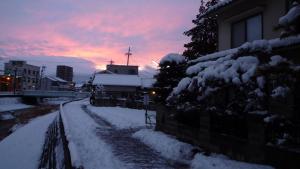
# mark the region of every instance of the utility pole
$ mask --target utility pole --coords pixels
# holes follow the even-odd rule
[[[46,67],[47,66],[43,65],[41,71],[40,76],[40,80],[39,87],[41,91],[42,85],[42,80],[44,76],[44,74]]]
[[[14,96],[16,94],[16,90],[17,76],[17,67],[15,67],[14,70],[14,82],[13,86],[14,90],[13,89],[14,92]]]
[[[130,55],[132,55],[130,47],[129,46],[128,52],[124,54],[127,55],[127,67],[129,64],[129,59]]]

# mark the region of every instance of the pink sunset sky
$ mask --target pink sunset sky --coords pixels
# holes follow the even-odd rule
[[[6,61],[10,59],[23,59],[33,64],[49,66],[50,73],[58,63],[73,66],[75,73],[91,73],[96,69],[104,68],[112,59],[117,64],[126,64],[126,57],[124,54],[128,51],[128,46],[131,46],[133,54],[130,61],[130,64],[138,65],[142,68],[146,66],[154,66],[152,61],[158,62],[160,58],[169,53],[182,53],[184,49],[183,44],[189,41],[189,38],[183,35],[183,32],[193,27],[192,21],[198,12],[200,0],[0,0],[0,57]]]

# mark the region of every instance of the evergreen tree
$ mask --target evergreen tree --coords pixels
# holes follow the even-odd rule
[[[217,49],[217,23],[216,16],[203,16],[204,13],[212,6],[219,2],[219,0],[211,0],[205,3],[201,0],[201,5],[199,10],[199,14],[197,15],[195,20],[192,21],[195,25],[196,26],[188,31],[184,32],[184,35],[191,37],[191,42],[188,43],[183,46],[187,49],[183,52],[183,55],[187,57],[188,60],[191,60],[201,56],[202,55],[204,55],[215,52]]]
[[[156,76],[156,82],[154,85],[157,94],[155,100],[156,102],[165,104],[167,98],[172,91],[174,87],[176,87],[178,83],[185,75],[186,64],[186,60],[183,56],[176,54],[170,54],[166,56],[161,60],[161,61],[159,65],[159,72]],[[168,58],[172,58],[167,61],[162,61],[162,60],[166,60],[167,56]]]

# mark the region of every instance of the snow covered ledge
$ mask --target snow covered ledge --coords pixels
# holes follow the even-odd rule
[[[133,137],[139,139],[153,149],[158,152],[164,157],[168,159],[181,162],[190,165],[192,169],[275,169],[270,166],[254,164],[232,160],[225,156],[221,154],[212,154],[209,156],[205,155],[202,153],[197,153],[197,151],[202,151],[198,149],[200,148],[196,148],[189,144],[179,141],[173,136],[167,135],[161,132],[157,132],[150,129],[142,129],[133,134]]]
[[[72,137],[70,132],[70,128],[66,118],[64,114],[63,107],[63,105],[67,104],[69,102],[65,102],[60,104],[60,108],[59,112],[63,125],[66,138],[68,142],[68,148],[70,152],[71,160],[72,167],[79,168],[84,168],[81,166],[83,166],[81,161],[79,155],[78,151],[75,145],[72,141]]]

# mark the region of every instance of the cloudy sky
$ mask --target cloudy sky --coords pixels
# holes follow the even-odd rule
[[[39,65],[46,65],[49,72],[54,72],[55,65],[62,64],[74,66],[75,73],[84,74],[92,73],[97,68],[104,68],[111,59],[117,64],[126,64],[126,59],[125,53],[131,45],[133,54],[129,63],[146,67],[152,66],[152,61],[158,61],[161,57],[170,52],[181,53],[183,50],[183,44],[190,40],[182,34],[187,30],[193,26],[191,22],[196,16],[200,4],[200,0],[0,0],[0,55],[4,60],[15,59],[24,59],[31,63]]]

